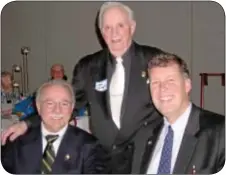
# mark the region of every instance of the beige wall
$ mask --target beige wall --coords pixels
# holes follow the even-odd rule
[[[30,89],[35,90],[40,84],[48,79],[50,65],[57,62],[65,64],[67,76],[71,79],[73,67],[82,56],[96,51],[101,48],[96,37],[94,24],[97,12],[102,2],[12,2],[4,7],[1,17],[1,51],[2,69],[11,69],[12,64],[16,63],[20,63],[22,57],[20,53],[20,49],[23,45],[32,47],[29,56],[29,73]],[[137,30],[135,36],[135,40],[139,43],[159,47],[167,51],[176,53],[186,60],[192,72],[193,88],[191,96],[194,102],[199,106],[200,82],[199,72],[224,72],[224,53],[225,49],[224,42],[224,34],[225,30],[224,25],[224,13],[221,6],[214,2],[125,2],[135,11],[137,22]],[[220,86],[220,80],[216,78],[211,78],[210,83],[205,92],[205,108],[215,111],[224,114],[224,88]]]

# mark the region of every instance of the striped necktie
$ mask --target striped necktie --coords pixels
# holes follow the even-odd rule
[[[53,143],[58,137],[58,135],[48,135],[46,136],[47,144],[47,145],[43,154],[42,163],[42,174],[50,174],[52,171],[52,166],[55,159],[55,155],[56,157],[53,147]]]

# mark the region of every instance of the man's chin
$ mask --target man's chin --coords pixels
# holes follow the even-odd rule
[[[171,112],[172,114],[174,110],[170,108],[170,106],[166,107],[165,107],[159,110],[160,112],[161,113],[165,116],[167,116],[171,114]]]
[[[51,127],[53,128],[49,128],[50,132],[54,132],[53,133],[60,131],[65,125],[61,125],[63,126],[53,127],[55,128]]]
[[[45,128],[50,132],[58,132],[59,131],[67,125],[68,124],[62,121],[60,122],[55,120],[54,122],[52,119],[51,124],[44,124]]]

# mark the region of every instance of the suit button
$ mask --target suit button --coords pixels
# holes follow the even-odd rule
[[[148,145],[151,145],[152,143],[152,141],[150,139],[148,142]]]
[[[116,145],[113,145],[112,149],[114,150],[118,147]]]
[[[128,145],[127,148],[130,149],[132,148],[132,145]]]
[[[143,125],[146,127],[148,123],[146,120]]]

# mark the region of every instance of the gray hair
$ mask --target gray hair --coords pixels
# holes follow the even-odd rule
[[[120,2],[108,1],[109,2],[105,2],[104,5],[103,3],[100,9],[98,19],[98,25],[100,30],[102,28],[103,20],[104,13],[109,9],[111,8],[118,7],[122,9],[127,13],[130,20],[134,20],[135,21],[134,13],[132,9],[128,6]]]
[[[72,87],[72,85],[67,82],[67,81],[59,79],[55,79],[57,80],[51,80],[47,82],[46,82],[43,84],[41,86],[37,91],[36,100],[36,102],[39,102],[41,100],[43,91],[45,89],[48,87],[54,86],[57,85],[55,86],[60,86],[67,90],[70,94],[72,98],[72,102],[74,106],[75,102],[75,93]]]
[[[1,74],[1,78],[9,76],[11,79],[12,81],[13,78],[12,73],[7,71],[2,71]]]
[[[51,70],[55,68],[56,67],[60,67],[64,72],[64,66],[62,64],[58,63],[55,63],[57,64],[54,64],[51,66]]]

